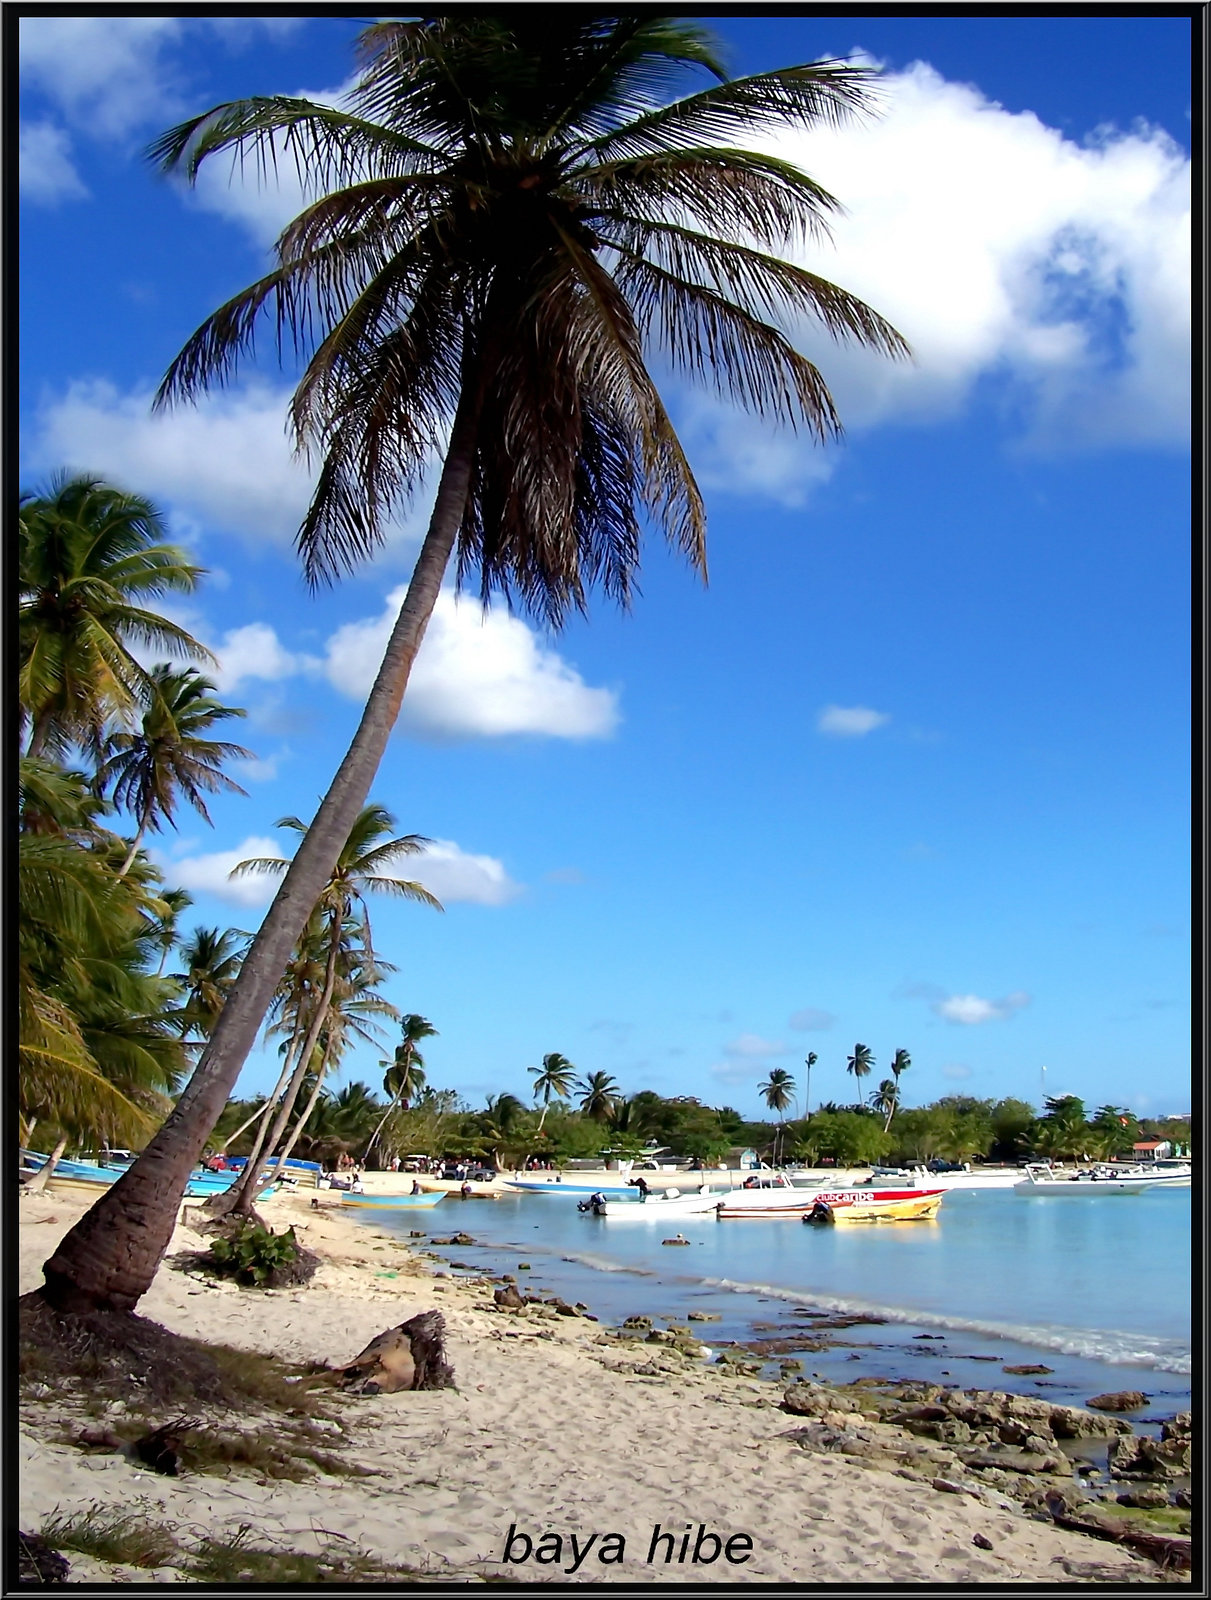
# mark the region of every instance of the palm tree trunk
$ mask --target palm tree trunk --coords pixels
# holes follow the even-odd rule
[[[402,1088],[392,1098],[383,1116],[378,1123],[366,1148],[362,1159],[364,1164],[368,1161],[371,1150],[373,1149],[386,1122],[401,1099]]]
[[[43,1297],[60,1311],[101,1307],[132,1310],[152,1281],[169,1243],[187,1179],[235,1084],[295,944],[313,910],[369,791],[400,709],[410,673],[433,610],[467,504],[482,397],[482,382],[469,377],[463,388],[428,529],[378,673],[353,740],[249,950],[195,1072],[174,1109],[141,1156],[66,1235],[44,1267]]]
[[[68,1135],[63,1135],[56,1144],[43,1166],[29,1182],[24,1185],[25,1192],[39,1192],[44,1190],[49,1179],[52,1175],[68,1144]]]
[[[120,879],[126,875],[134,861],[147,828],[150,814],[149,810],[144,812],[139,824],[137,832],[129,852],[116,876]]]
[[[223,1204],[228,1195],[218,1195],[216,1209],[225,1213],[250,1214],[262,1166],[262,1154],[266,1152],[271,1156],[283,1134],[329,1011],[336,980],[336,972],[340,947],[341,917],[339,910],[333,913],[324,987],[294,1067],[293,1074],[283,1096],[267,1138],[263,1126],[256,1148],[249,1158],[241,1177],[229,1192],[229,1203]]]
[[[276,1160],[269,1180],[275,1181],[281,1177],[285,1164],[296,1145],[318,1101],[328,1067],[331,1048],[331,1037],[325,1047],[314,1087],[307,1103]]]
[[[291,1035],[284,1060],[284,1065],[273,1091],[261,1106],[236,1130],[224,1139],[219,1148],[219,1152],[224,1152],[232,1142],[257,1121],[266,1117],[282,1092],[294,1065],[294,1053],[299,1031],[297,1025]]]

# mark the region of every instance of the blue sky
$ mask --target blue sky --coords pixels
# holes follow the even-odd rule
[[[651,544],[635,610],[624,618],[602,601],[555,638],[520,616],[442,597],[373,796],[436,846],[414,869],[447,904],[446,915],[378,900],[375,942],[400,969],[386,992],[441,1030],[426,1050],[431,1080],[477,1100],[502,1087],[529,1096],[527,1068],[553,1049],[622,1083],[758,1110],[758,1081],[816,1051],[811,1100],[851,1098],[844,1059],[860,1039],[884,1069],[898,1046],[911,1050],[908,1102],[955,1092],[991,1096],[1070,1092],[1156,1114],[1189,1108],[1189,22],[1177,17],[845,17],[712,19],[737,73],[857,51],[884,68],[882,116],[839,133],[780,135],[776,146],[836,193],[848,212],[808,264],[866,298],[910,339],[916,362],[897,370],[798,332],[836,393],[848,433],[825,452],[670,383],[665,391],[709,504],[710,587]],[[254,927],[263,907],[225,877],[234,860],[288,846],[274,819],[312,811],[349,739],[428,509],[418,502],[374,563],[330,593],[308,595],[289,546],[308,488],[282,432],[286,382],[266,346],[237,386],[197,408],[151,418],[147,397],[179,347],[211,309],[262,271],[268,245],[298,198],[211,174],[193,195],[151,172],[140,149],[176,118],[244,93],[335,93],[351,74],[352,19],[24,18],[21,25],[22,480],[35,485],[60,466],[90,470],[155,498],[211,577],[179,614],[216,651],[225,698],[250,712],[238,737],[258,754],[236,795],[153,840],[169,878],[192,889],[197,923]],[[378,1084],[377,1051],[361,1049],[342,1073]],[[258,1049],[240,1089],[267,1088],[274,1063]]]

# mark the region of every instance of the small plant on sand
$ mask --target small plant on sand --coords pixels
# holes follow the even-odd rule
[[[84,1511],[68,1515],[57,1513],[45,1521],[40,1531],[41,1540],[54,1550],[76,1552],[102,1561],[141,1568],[153,1568],[171,1564],[178,1555],[178,1545],[171,1531],[135,1513],[121,1513],[94,1504]]]
[[[232,1535],[206,1538],[192,1552],[186,1567],[192,1577],[205,1584],[235,1584],[264,1583],[298,1585],[339,1582],[396,1583],[421,1576],[413,1570],[381,1562],[353,1545],[330,1543],[318,1554],[253,1546],[249,1541],[254,1526],[244,1522]]]
[[[210,1246],[209,1264],[239,1282],[259,1287],[271,1285],[297,1262],[300,1250],[293,1226],[281,1235],[255,1222],[241,1224],[216,1238]]]

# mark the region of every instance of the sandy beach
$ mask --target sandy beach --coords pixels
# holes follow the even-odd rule
[[[779,1408],[783,1386],[688,1362],[656,1346],[617,1345],[592,1321],[543,1312],[514,1317],[492,1307],[492,1286],[434,1277],[429,1262],[363,1219],[340,1214],[334,1197],[307,1191],[266,1201],[263,1213],[275,1228],[291,1224],[322,1261],[312,1285],[295,1291],[250,1291],[172,1266],[173,1255],[205,1248],[202,1237],[182,1225],[140,1312],[176,1332],[305,1362],[346,1363],[378,1333],[426,1309],[444,1313],[457,1389],[360,1398],[335,1396],[353,1459],[374,1476],[317,1476],[305,1482],[259,1479],[252,1474],[159,1476],[116,1452],[88,1454],[69,1441],[73,1421],[58,1402],[22,1403],[18,1476],[19,1526],[36,1533],[50,1516],[96,1506],[139,1510],[174,1527],[180,1540],[252,1525],[258,1544],[311,1553],[340,1538],[381,1559],[452,1580],[502,1576],[515,1581],[982,1585],[1163,1581],[1150,1560],[1032,1517],[989,1486],[933,1483],[853,1456],[806,1449],[791,1436],[802,1421]],[[86,1206],[73,1196],[24,1195],[20,1205],[20,1289],[34,1289],[52,1245]],[[149,1572],[73,1557],[72,1582],[181,1581],[173,1566]],[[416,1226],[432,1232],[432,1218],[422,1212]]]

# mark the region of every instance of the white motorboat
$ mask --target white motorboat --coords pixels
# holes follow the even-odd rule
[[[924,1165],[914,1164],[907,1168],[889,1168],[875,1167],[868,1182],[874,1188],[912,1187],[944,1190],[1013,1188],[1021,1179],[1020,1169],[1013,1167],[971,1167],[969,1163],[962,1170],[934,1172]]]
[[[1049,1166],[1032,1164],[1026,1168],[1026,1177],[1014,1185],[1014,1192],[1029,1197],[1056,1197],[1071,1198],[1120,1194],[1141,1194],[1150,1186],[1146,1175],[1126,1174],[1119,1177],[1111,1167],[1095,1167],[1069,1175],[1058,1176]]]
[[[1144,1180],[1146,1191],[1163,1188],[1190,1187],[1192,1182],[1192,1168],[1190,1162],[1174,1158],[1167,1158],[1123,1169],[1122,1175],[1134,1181]]]
[[[673,1187],[666,1188],[661,1194],[653,1191],[641,1198],[629,1199],[608,1196],[600,1193],[580,1202],[577,1209],[614,1220],[650,1221],[688,1215],[713,1215],[722,1198],[720,1191],[712,1191],[703,1184],[696,1193],[686,1194]]]

